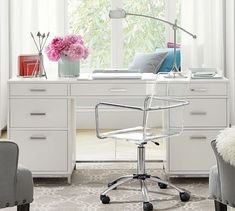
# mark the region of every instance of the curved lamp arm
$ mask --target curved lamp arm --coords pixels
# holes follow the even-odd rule
[[[129,15],[131,16],[135,16],[147,18],[157,20],[161,22],[162,22],[166,23],[170,25],[174,28],[180,29],[181,30],[193,37],[195,40],[197,37],[196,35],[191,33],[185,29],[177,25],[177,21],[175,21],[175,23],[170,22],[166,20],[162,19],[147,15],[132,13],[127,12],[123,9],[117,9],[115,10],[110,10],[109,15],[110,18],[113,19],[118,19],[127,18],[125,17]]]
[[[132,13],[125,13],[128,15],[143,17],[152,19],[157,20],[161,22],[167,23],[168,24],[174,27],[183,31],[191,36],[195,39],[198,37],[196,35],[191,33],[185,29],[177,25],[177,21],[174,22],[176,23],[172,23],[168,21],[158,18],[147,15],[138,14]]]
[[[174,33],[174,53],[172,69],[171,70],[167,76],[164,77],[169,78],[175,78],[176,74],[177,75],[180,77],[185,77],[179,70],[177,66],[176,59],[176,30],[179,29],[193,37],[195,40],[197,37],[196,35],[191,33],[185,29],[177,25],[177,20],[173,23],[166,20],[147,15],[133,13],[129,13],[127,12],[123,9],[117,9],[115,10],[110,10],[109,15],[110,18],[113,19],[118,19],[127,18],[125,17],[129,15],[131,16],[135,16],[147,18],[156,20],[162,22],[163,22],[171,26],[172,26]]]

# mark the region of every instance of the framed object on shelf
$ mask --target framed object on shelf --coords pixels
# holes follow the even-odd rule
[[[33,73],[35,73],[39,71],[40,62],[39,55],[35,54],[36,55],[19,55],[18,58],[18,74],[19,76],[28,77],[33,75]]]

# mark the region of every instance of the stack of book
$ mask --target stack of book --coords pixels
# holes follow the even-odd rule
[[[194,71],[196,72],[192,72],[191,77],[193,79],[218,79],[223,77],[221,75],[217,73],[217,71]]]

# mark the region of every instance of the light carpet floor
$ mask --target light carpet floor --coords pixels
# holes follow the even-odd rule
[[[31,211],[131,211],[142,211],[142,199],[139,184],[138,182],[132,182],[117,189],[109,193],[111,200],[110,204],[104,205],[99,200],[99,195],[106,187],[108,182],[122,175],[131,174],[135,172],[135,163],[93,163],[91,164],[77,164],[77,170],[73,172],[72,180],[72,184],[68,185],[64,179],[35,179],[34,200],[31,206]],[[168,210],[183,211],[187,210],[198,211],[214,211],[213,201],[208,199],[208,179],[197,179],[183,178],[181,179],[170,179],[174,184],[191,192],[191,197],[190,201],[185,203],[180,201],[178,192],[170,188],[163,190],[159,189],[156,184],[149,182],[148,187],[150,191],[150,198],[155,210],[163,211]],[[159,167],[160,164],[151,164],[147,171],[153,175],[164,176],[163,172]],[[16,210],[16,208],[8,208],[4,210],[11,211]],[[158,169],[152,167],[158,165]]]

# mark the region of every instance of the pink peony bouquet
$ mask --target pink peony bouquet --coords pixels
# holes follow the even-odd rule
[[[88,49],[89,48],[85,47],[83,37],[79,35],[67,35],[63,37],[61,37],[59,36],[54,38],[51,42],[45,49],[45,51],[50,61],[58,61],[63,55],[68,57],[71,60],[75,60],[86,59],[88,56]]]

